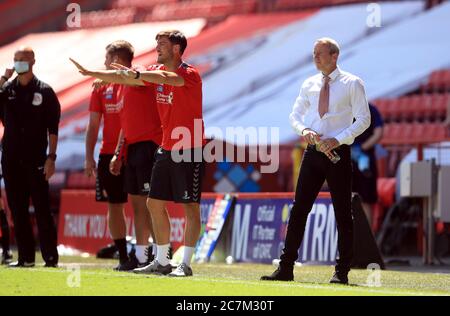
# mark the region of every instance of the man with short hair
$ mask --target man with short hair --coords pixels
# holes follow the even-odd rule
[[[13,216],[14,228],[18,249],[18,261],[10,264],[9,267],[33,267],[35,263],[35,242],[30,219],[29,208],[30,196],[34,207],[39,234],[40,248],[46,267],[56,267],[58,263],[57,240],[56,226],[50,210],[49,197],[49,180],[55,172],[56,151],[58,138],[58,128],[61,110],[59,102],[55,93],[49,85],[39,80],[33,73],[33,67],[35,63],[35,54],[31,47],[21,47],[14,53],[14,68],[6,70],[0,81],[0,118],[4,126],[2,166],[8,203]],[[18,75],[12,81],[8,81],[15,71]]]
[[[163,133],[162,143],[155,156],[155,163],[153,169],[147,206],[152,215],[157,245],[157,259],[144,268],[133,270],[137,273],[147,273],[167,275],[178,277],[192,276],[191,261],[200,232],[201,225],[200,212],[201,183],[204,166],[203,164],[202,149],[205,143],[203,134],[204,130],[202,110],[202,81],[197,69],[183,62],[182,56],[187,46],[187,40],[183,33],[177,30],[158,32],[156,39],[157,62],[163,64],[157,69],[140,72],[117,64],[118,72],[92,72],[75,63],[82,74],[90,75],[102,79],[102,75],[118,76],[128,84],[141,85],[156,85],[156,100],[161,121]],[[167,201],[173,201],[177,203],[183,203],[186,217],[186,224],[183,261],[173,273],[168,257],[170,238],[170,220],[166,208]]]
[[[314,202],[325,180],[328,184],[334,208],[338,233],[338,246],[339,256],[331,283],[347,284],[350,267],[353,255],[353,223],[351,209],[352,179],[352,168],[350,146],[356,137],[366,130],[370,123],[370,114],[362,80],[347,72],[342,71],[337,65],[339,53],[339,46],[335,40],[328,38],[321,38],[315,42],[313,54],[314,62],[320,73],[305,80],[301,88],[289,118],[292,126],[297,133],[305,137],[308,146],[304,154],[295,193],[295,197],[290,214],[284,248],[281,256],[279,266],[271,275],[263,276],[260,280],[269,280],[292,281],[294,264],[298,257],[298,252],[304,235],[306,223]]]
[[[156,253],[156,246],[154,242],[152,252],[148,251],[148,239],[153,233],[151,215],[148,211],[146,204],[146,199],[150,186],[150,181],[153,164],[154,154],[161,141],[162,134],[160,121],[154,96],[154,91],[153,87],[129,85],[119,75],[117,80],[113,80],[115,71],[107,70],[94,72],[97,78],[105,82],[114,82],[119,84],[117,94],[121,128],[115,151],[108,168],[112,174],[118,176],[121,171],[123,161],[125,161],[124,182],[125,191],[129,194],[134,213],[134,219],[136,238],[136,245],[135,252],[131,253],[128,261],[118,266],[116,270],[127,271],[147,265]],[[116,42],[109,49],[120,46],[122,50],[129,52],[123,58],[123,67],[131,67],[134,51],[133,45],[125,41],[120,41],[120,43]]]
[[[96,201],[106,201],[108,204],[108,223],[110,233],[119,254],[119,265],[114,269],[121,270],[129,259],[127,251],[126,230],[126,219],[124,211],[124,205],[127,201],[127,194],[124,189],[124,168],[122,167],[118,175],[113,175],[109,169],[111,160],[115,152],[121,128],[120,117],[120,112],[122,109],[122,103],[119,99],[120,84],[109,83],[94,88],[91,94],[89,109],[90,113],[85,142],[86,146],[85,167],[85,172],[88,177],[97,176],[96,191]],[[105,65],[106,69],[111,69],[110,64],[114,62],[119,64],[130,65],[133,57],[133,52],[130,48],[130,43],[123,41],[116,41],[106,46]],[[98,170],[96,167],[96,162],[94,158],[94,151],[102,119],[103,119],[102,144],[98,161]]]

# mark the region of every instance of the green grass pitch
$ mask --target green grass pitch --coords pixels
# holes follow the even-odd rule
[[[281,282],[259,281],[260,275],[269,274],[275,269],[272,265],[235,263],[230,265],[224,264],[193,264],[194,277],[188,278],[171,278],[163,276],[144,276],[131,273],[111,271],[117,261],[75,257],[62,257],[60,268],[43,268],[42,263],[37,263],[35,268],[13,269],[0,265],[0,295],[96,295],[126,295],[189,296],[314,296],[394,296],[450,295],[450,274],[380,271],[380,286],[368,286],[367,281],[371,271],[364,270],[352,270],[349,275],[350,286],[327,284],[333,272],[333,266],[304,266],[295,268],[295,282]]]

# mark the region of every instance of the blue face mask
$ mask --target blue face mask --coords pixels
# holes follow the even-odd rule
[[[23,74],[28,72],[29,70],[29,63],[25,61],[18,61],[14,62],[14,67],[15,71],[19,74]]]

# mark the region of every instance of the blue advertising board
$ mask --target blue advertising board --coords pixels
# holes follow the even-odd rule
[[[240,194],[236,202],[232,224],[232,236],[231,255],[235,262],[248,262],[271,263],[273,259],[279,258],[284,242],[292,201],[292,195],[257,198],[252,197],[248,198]],[[299,262],[316,262],[322,264],[334,264],[337,252],[337,232],[333,207],[329,195],[321,195],[315,202],[307,221],[303,243],[299,250]]]

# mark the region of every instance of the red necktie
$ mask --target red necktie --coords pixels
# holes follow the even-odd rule
[[[322,118],[325,113],[328,112],[329,106],[329,85],[330,77],[324,75],[323,79],[323,83],[322,87],[320,91],[319,100],[319,114],[321,118]]]

